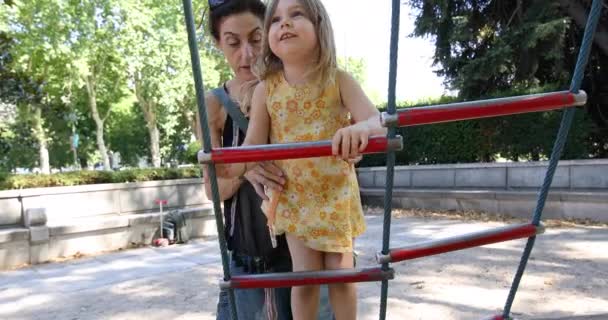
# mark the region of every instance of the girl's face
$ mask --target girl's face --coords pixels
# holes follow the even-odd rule
[[[304,7],[296,0],[280,0],[272,16],[269,30],[268,39],[270,48],[275,55],[285,63],[294,62],[298,63],[307,62],[316,57],[317,47],[318,42],[314,25],[308,16]]]
[[[217,47],[222,51],[235,75],[236,78],[242,81],[247,81],[255,79],[255,75],[252,72],[251,67],[257,56],[261,51],[262,37],[262,21],[256,16],[249,12],[227,16],[220,24],[219,28],[220,38],[216,43]]]

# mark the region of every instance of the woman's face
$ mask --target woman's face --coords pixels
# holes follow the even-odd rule
[[[235,75],[236,78],[243,81],[253,80],[255,77],[251,70],[251,66],[260,52],[262,43],[262,21],[252,13],[246,12],[229,16],[223,19],[219,27],[220,38],[217,44],[218,48],[222,51]]]

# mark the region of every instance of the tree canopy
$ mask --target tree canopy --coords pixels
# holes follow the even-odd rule
[[[568,89],[579,51],[586,19],[591,1],[585,0],[408,0],[409,4],[417,10],[414,35],[430,37],[435,40],[434,60],[437,74],[444,77],[446,85],[459,92],[459,98],[463,100],[479,99],[508,94]],[[590,119],[588,136],[582,137],[584,144],[589,144],[589,157],[604,157],[608,155],[608,20],[608,11],[604,8],[584,77],[583,88],[588,94],[589,100],[585,108]],[[487,137],[488,143],[499,136],[508,135],[518,130],[525,130],[529,135],[530,145],[523,148],[534,154],[546,154],[548,150],[544,149],[540,152],[530,151],[538,148],[545,139],[553,140],[553,136],[540,135],[538,115],[526,115],[515,120],[496,119],[480,122],[480,133]],[[491,160],[491,156],[481,156],[485,160]],[[518,158],[516,150],[514,159]]]
[[[123,165],[136,166],[143,161],[155,166],[192,160],[197,146],[192,137],[192,122],[196,105],[183,12],[180,1],[134,0],[0,0],[0,171],[13,171],[22,168],[48,173],[51,168],[102,167],[109,170],[119,157]],[[466,100],[567,88],[573,71],[590,0],[408,0],[407,4],[416,9],[414,36],[433,38],[435,45],[435,71],[445,78],[446,86],[459,92],[458,100]],[[409,148],[406,163],[426,163],[494,160],[498,155],[511,159],[540,159],[547,155],[553,136],[546,129],[560,121],[557,113],[480,121],[413,131],[410,137],[418,146]],[[604,9],[583,84],[590,97],[585,113],[580,113],[573,139],[580,142],[566,150],[568,157],[608,157],[608,10]],[[206,88],[214,87],[231,77],[231,71],[204,28],[208,2],[204,0],[193,0]],[[365,87],[365,60],[342,56],[338,63]],[[380,105],[385,97],[372,95],[372,100]]]
[[[147,159],[155,166],[170,162],[176,150],[184,150],[191,141],[191,124],[183,119],[193,116],[195,106],[187,39],[181,3],[164,1],[112,0],[77,1],[71,0],[19,0],[0,2],[0,76],[3,80],[0,86],[0,145],[4,169],[44,167],[43,172],[48,172],[49,165],[58,168],[74,165],[75,150],[72,145],[75,135],[79,137],[77,165],[88,166],[98,163],[110,170],[112,155],[119,153],[126,164],[135,165],[142,159]],[[201,38],[201,53],[204,63],[204,77],[208,86],[214,86],[231,74],[228,67],[206,36]],[[208,1],[196,0],[194,4],[199,25],[206,25],[203,20]],[[9,154],[19,154],[21,159],[10,158]],[[123,146],[130,141],[132,146]]]

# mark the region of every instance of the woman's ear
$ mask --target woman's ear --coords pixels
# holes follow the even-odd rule
[[[214,45],[217,48],[215,49],[221,50],[220,46],[220,42],[217,38],[213,37],[212,36]]]

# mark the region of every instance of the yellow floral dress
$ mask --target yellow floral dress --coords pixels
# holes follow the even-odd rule
[[[286,233],[297,236],[310,248],[325,252],[353,252],[352,239],[365,231],[365,224],[356,174],[353,165],[335,157],[322,157],[305,159],[283,160],[275,162],[285,172],[287,182],[279,196],[274,225],[275,234]],[[350,125],[349,113],[341,103],[338,81],[316,96],[309,86],[290,86],[281,73],[266,80],[267,93],[266,106],[271,119],[270,140],[271,144],[325,140],[330,140],[338,129]],[[266,212],[271,204],[265,202],[263,208]]]

